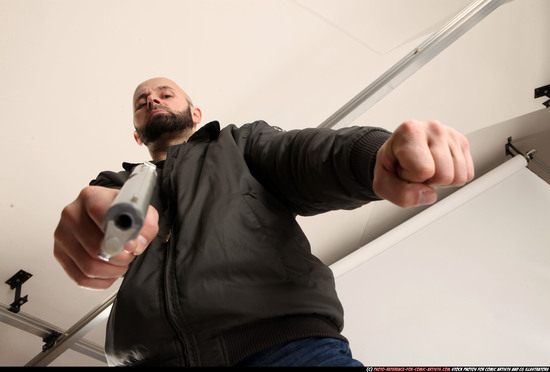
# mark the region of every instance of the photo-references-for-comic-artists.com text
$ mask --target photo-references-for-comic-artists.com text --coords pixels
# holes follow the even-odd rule
[[[527,367],[512,366],[506,367],[475,367],[470,367],[366,367],[367,372],[550,372],[550,367],[537,367],[533,366]]]

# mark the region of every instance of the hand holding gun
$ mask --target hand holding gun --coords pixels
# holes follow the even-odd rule
[[[124,246],[127,242],[136,238],[143,225],[145,218],[156,182],[157,173],[155,165],[149,162],[146,162],[135,167],[129,178],[125,183],[111,205],[103,221],[103,227],[105,235],[101,243],[101,247],[98,257],[105,261],[109,261],[111,257],[118,255],[122,251]]]

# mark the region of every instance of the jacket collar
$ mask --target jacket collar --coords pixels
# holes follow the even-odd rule
[[[213,121],[206,124],[200,128],[189,138],[188,142],[192,143],[193,142],[209,142],[217,139],[219,135],[220,131],[220,125],[218,121]]]
[[[213,121],[206,124],[200,128],[189,138],[188,143],[193,143],[210,142],[217,139],[219,137],[220,129],[220,125],[218,121]],[[127,171],[131,172],[135,166],[139,165],[140,163],[123,162],[122,167]],[[162,167],[164,160],[159,162],[152,162],[156,165]]]

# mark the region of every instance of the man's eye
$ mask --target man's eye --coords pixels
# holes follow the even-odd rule
[[[147,104],[144,102],[140,102],[142,103],[138,103],[136,106],[136,110],[141,108]]]
[[[173,96],[169,94],[167,94],[163,95],[164,100],[165,99],[170,98]]]

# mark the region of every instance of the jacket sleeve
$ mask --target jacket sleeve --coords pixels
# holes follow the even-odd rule
[[[336,130],[325,128],[310,128],[285,132],[264,122],[260,121],[242,127],[248,131],[244,154],[252,174],[267,188],[296,213],[302,215],[312,215],[338,209],[354,209],[371,201],[381,199],[372,191],[372,177],[378,149],[387,139],[391,133],[383,129],[374,127],[349,127]]]
[[[101,186],[111,188],[120,189],[129,177],[130,174],[133,168],[136,164],[127,163],[123,163],[123,167],[125,170],[120,172],[106,171],[101,172],[98,176],[89,183],[90,186]]]

